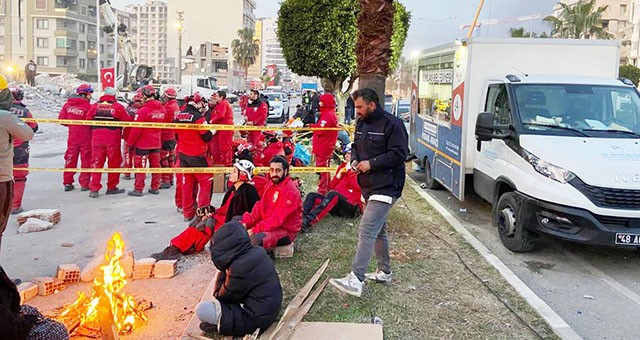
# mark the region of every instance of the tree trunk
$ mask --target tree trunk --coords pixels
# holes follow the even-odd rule
[[[368,88],[373,89],[378,95],[380,103],[380,106],[384,108],[385,101],[384,98],[386,82],[386,77],[382,75],[378,74],[361,74],[359,78],[359,89]]]

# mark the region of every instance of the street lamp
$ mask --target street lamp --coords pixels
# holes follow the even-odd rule
[[[184,11],[177,11],[178,17],[175,26],[178,32],[178,60],[177,64],[178,68],[177,73],[177,80],[178,84],[182,83],[182,39],[184,28]]]

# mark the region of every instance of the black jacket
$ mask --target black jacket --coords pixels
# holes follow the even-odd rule
[[[408,152],[408,135],[403,122],[399,119],[386,112],[380,106],[365,119],[359,119],[356,125],[356,130],[354,142],[352,149],[352,160],[362,161],[369,160],[372,169],[367,173],[358,173],[358,182],[362,190],[363,196],[367,199],[374,194],[383,195],[400,198],[405,182],[405,162]]]
[[[220,335],[241,336],[252,333],[258,328],[262,331],[266,330],[276,319],[280,310],[283,296],[279,278],[272,261],[262,247],[252,246],[250,239],[243,225],[235,221],[224,224],[213,236],[211,251],[213,263],[220,272],[217,277],[214,288],[214,296],[220,303],[222,310],[222,315],[218,326]]]
[[[229,190],[225,194],[222,205],[227,201],[232,192],[235,192],[227,210],[225,222],[229,222],[236,216],[240,216],[246,212],[250,212],[255,204],[260,198],[256,189],[252,184],[244,183],[240,186],[236,190],[234,186]]]

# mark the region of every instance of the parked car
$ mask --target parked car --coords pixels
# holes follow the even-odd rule
[[[410,117],[409,118],[410,112],[410,100],[406,99],[400,99],[394,103],[393,108],[391,114],[401,119],[406,122],[408,122]]]
[[[269,104],[269,114],[268,112],[267,122],[277,122],[282,123],[286,122],[289,118],[290,109],[289,106],[289,102],[282,93],[278,92],[266,92],[262,94],[268,98]]]
[[[385,94],[384,97],[384,108],[387,112],[391,113],[393,105],[393,96],[389,94]]]

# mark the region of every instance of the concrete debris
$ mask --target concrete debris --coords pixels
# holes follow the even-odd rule
[[[59,209],[34,209],[36,210],[31,210],[18,214],[16,217],[19,226],[23,224],[30,218],[37,218],[37,219],[50,222],[54,224],[59,224],[61,216]]]
[[[85,266],[82,271],[80,277],[82,282],[92,282],[97,276],[100,272],[100,266],[101,266],[103,262],[103,258],[101,257],[96,257]]]
[[[47,277],[37,277],[32,279],[32,282],[38,286],[38,294],[42,296],[46,296],[55,293],[59,292],[65,288],[63,281],[55,278]]]
[[[52,228],[54,224],[50,222],[41,220],[36,218],[28,218],[26,222],[20,226],[18,232],[21,233],[27,233],[44,231]]]
[[[21,300],[21,304],[23,304],[28,300],[38,295],[38,286],[32,282],[24,282],[17,286],[20,296]]]

